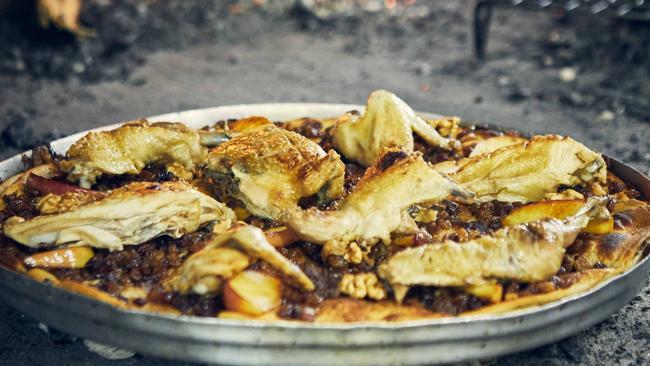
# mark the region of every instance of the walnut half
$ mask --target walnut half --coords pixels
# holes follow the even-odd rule
[[[374,273],[360,273],[356,274],[345,274],[342,279],[339,285],[339,288],[341,292],[354,298],[362,299],[367,297],[376,300],[381,300],[386,298],[386,291]]]

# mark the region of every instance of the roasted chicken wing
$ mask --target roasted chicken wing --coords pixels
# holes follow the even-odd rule
[[[435,166],[436,170],[449,174],[450,178],[460,183],[477,194],[476,201],[483,202],[493,200],[512,202],[530,202],[544,199],[546,194],[556,192],[561,185],[570,186],[595,182],[605,183],[606,177],[606,165],[602,156],[570,138],[551,135],[549,136],[537,136],[529,141],[503,147],[493,152],[462,160],[454,164],[444,163]]]
[[[355,161],[365,166],[371,166],[383,153],[386,148],[396,147],[407,152],[413,152],[414,146],[413,131],[430,144],[446,149],[450,149],[450,140],[441,136],[433,127],[420,117],[403,101],[393,94],[384,90],[377,90],[370,94],[368,99],[365,113],[360,117],[356,114],[348,113],[339,121],[333,133],[334,145],[347,158]]]
[[[235,218],[234,212],[226,206],[182,182],[150,183],[133,183],[110,192],[106,197],[57,214],[38,216],[28,220],[18,217],[8,218],[3,227],[5,235],[24,245],[35,248],[47,246],[68,244],[83,245],[112,250],[121,250],[124,245],[136,245],[161,235],[167,235],[176,238],[195,231],[200,227],[212,222],[223,231],[231,225]]]
[[[275,249],[266,239],[263,232],[258,228],[251,226],[237,226],[228,231],[216,236],[205,248],[189,257],[180,269],[179,273],[173,280],[173,289],[182,293],[193,292],[199,294],[214,293],[220,289],[222,281],[232,277],[241,272],[252,263],[250,257],[263,260],[281,272],[300,286],[308,290],[314,289],[314,283],[303,273],[301,269],[279,253]]]
[[[436,171],[417,154],[408,155],[399,149],[387,152],[374,166],[368,169],[353,191],[336,211],[321,211],[314,208],[307,210],[293,209],[281,220],[301,238],[310,242],[322,244],[333,241],[346,243],[358,240],[381,240],[389,243],[391,233],[395,231],[406,232],[414,232],[418,229],[416,223],[404,210],[417,203],[435,202],[450,197],[460,200],[468,200],[474,196],[471,192]]]
[[[587,202],[578,213],[564,220],[550,219],[503,228],[491,235],[461,243],[450,241],[425,245],[400,251],[379,267],[378,274],[393,285],[409,286],[414,285],[453,286],[475,285],[484,283],[491,279],[508,279],[523,282],[531,282],[544,280],[556,274],[560,268],[566,247],[572,244],[582,229],[594,218],[610,214],[604,207],[608,199],[601,197],[594,197]]]
[[[296,133],[281,129],[270,123],[260,126],[258,120],[253,128],[247,129],[239,126],[244,132],[210,151],[208,159],[208,173],[220,183],[226,183],[232,195],[243,202],[249,211],[255,215],[276,219],[285,211],[296,207],[299,199],[317,194],[326,199],[334,199],[342,194],[345,171],[345,167],[338,154],[332,150],[327,153],[317,144]]]
[[[79,183],[82,188],[90,188],[99,176],[106,174],[138,174],[147,164],[163,164],[173,173],[182,178],[191,178],[192,172],[196,165],[204,159],[206,150],[201,144],[199,133],[179,123],[169,123],[165,122],[151,123],[145,120],[138,120],[127,123],[120,127],[111,131],[91,132],[71,146],[67,153],[67,160],[60,162],[60,168],[68,174],[68,180]]]
[[[484,139],[480,141],[473,147],[470,157],[491,153],[495,151],[504,147],[522,143],[526,141],[525,138],[507,135],[501,135],[493,137]]]

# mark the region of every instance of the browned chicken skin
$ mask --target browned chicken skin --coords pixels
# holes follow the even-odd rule
[[[106,174],[137,174],[148,164],[163,164],[173,173],[182,178],[191,178],[195,166],[204,159],[206,150],[200,143],[200,137],[198,132],[179,123],[170,123],[166,122],[150,123],[145,120],[137,120],[125,124],[115,130],[96,132],[91,132],[72,145],[67,153],[67,160],[60,162],[60,168],[68,174],[68,180],[79,183],[82,188],[90,188],[99,176]]]
[[[476,156],[456,162],[445,162],[434,166],[441,172],[448,174],[451,178],[477,194],[477,200],[481,202],[495,200],[510,202],[529,202],[544,199],[546,194],[555,192],[561,185],[570,186],[595,182],[604,183],[606,178],[606,164],[602,157],[571,138],[550,135],[548,136],[537,136],[529,141],[508,145],[489,153]]]
[[[242,272],[252,262],[249,257],[263,260],[282,272],[300,286],[308,290],[314,290],[314,284],[298,267],[276,251],[268,242],[260,229],[252,226],[235,226],[230,230],[215,236],[204,249],[192,255],[181,267],[178,275],[173,279],[173,287],[182,293],[194,292],[200,294],[219,292],[222,281]]]
[[[53,284],[121,306],[182,314],[268,320],[289,319],[322,322],[393,321],[478,313],[497,313],[545,303],[583,291],[636,264],[647,251],[650,235],[650,207],[640,194],[609,172],[601,155],[565,136],[537,136],[530,139],[462,126],[458,117],[426,121],[394,94],[381,90],[371,93],[365,112],[319,120],[307,118],[275,124],[263,116],[224,121],[196,130],[177,123],[133,121],[111,131],[89,133],[70,147],[66,158],[33,159],[35,167],[0,184],[0,217],[5,240],[0,243],[0,264]],[[160,166],[182,179],[160,183],[170,177]],[[132,183],[140,179],[157,181]]]
[[[450,241],[425,245],[407,249],[396,254],[380,267],[379,274],[392,284],[407,285],[459,286],[481,284],[492,278],[517,280],[523,282],[531,282],[544,280],[557,273],[561,265],[565,249],[574,242],[578,234],[589,222],[591,218],[608,213],[604,207],[606,199],[594,197],[575,215],[564,220],[550,219],[503,228],[491,235],[461,243]]]
[[[449,197],[461,200],[470,200],[473,194],[445,176],[437,172],[417,154],[408,155],[400,150],[387,152],[374,167],[369,168],[365,175],[357,185],[355,189],[341,204],[337,211],[320,211],[314,208],[307,210],[295,209],[289,212],[280,220],[288,225],[302,238],[311,242],[322,244],[334,241],[344,243],[357,240],[365,241],[382,240],[389,243],[392,231],[413,232],[417,230],[416,224],[404,210],[416,203],[436,202]]]
[[[67,244],[85,245],[113,250],[121,250],[124,245],[136,245],[161,235],[168,235],[176,238],[195,231],[207,223],[217,223],[226,228],[234,221],[234,213],[229,208],[183,182],[174,182],[158,183],[141,182],[130,184],[115,190],[99,200],[55,214],[38,216],[28,220],[17,217],[8,218],[3,227],[4,234],[22,244],[36,248],[45,246]]]
[[[333,133],[334,143],[337,149],[347,158],[355,161],[364,166],[371,166],[389,148],[396,148],[409,153],[414,151],[414,132],[430,144],[445,149],[450,149],[451,140],[441,136],[436,129],[416,114],[407,104],[392,93],[382,90],[377,90],[369,95],[365,113],[360,117],[355,114],[348,113],[339,121]]]
[[[234,196],[244,202],[248,210],[255,215],[276,219],[285,211],[296,207],[300,198],[319,194],[325,199],[334,199],[343,193],[345,166],[335,151],[325,152],[319,145],[300,135],[277,127],[271,123],[261,124],[256,120],[252,128],[238,127],[245,132],[210,151],[207,162],[211,174],[219,180],[228,182]]]

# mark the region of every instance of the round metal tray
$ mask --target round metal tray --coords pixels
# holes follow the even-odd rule
[[[626,272],[605,281],[589,291],[544,305],[499,315],[450,318],[392,323],[319,324],[295,322],[267,322],[166,315],[119,309],[78,294],[37,282],[23,275],[0,267],[0,298],[8,304],[48,325],[85,338],[146,354],[175,359],[218,364],[257,365],[405,365],[443,363],[490,357],[529,349],[561,339],[600,322],[625,305],[640,291],[650,271],[650,261],[646,258]],[[353,109],[363,110],[363,106],[331,104],[259,104],[210,108],[169,114],[148,118],[153,121],[181,121],[195,128],[222,119],[261,115],[277,121],[307,116],[319,118],[334,117]],[[650,197],[650,180],[634,169],[610,158],[610,170],[641,191],[646,197]],[[19,172],[20,156],[0,162],[0,178],[5,178]],[[71,143],[82,137],[85,132],[54,141],[51,146],[58,151],[65,151]]]

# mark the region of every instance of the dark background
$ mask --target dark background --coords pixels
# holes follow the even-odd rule
[[[479,64],[471,53],[471,1],[420,1],[411,6],[399,5],[393,10],[385,9],[384,2],[368,0],[369,5],[353,7],[343,14],[314,14],[313,9],[297,6],[293,0],[188,1],[123,0],[115,1],[85,0],[81,18],[84,24],[97,32],[94,37],[79,39],[63,31],[38,29],[28,11],[0,18],[0,159],[49,140],[100,125],[179,110],[231,104],[266,102],[334,102],[363,104],[368,93],[377,87],[393,91],[418,110],[461,116],[463,120],[495,123],[528,131],[566,134],[650,173],[650,23],[624,21],[603,17],[573,16],[497,8],[493,21],[487,59]],[[602,323],[558,343],[527,352],[474,364],[499,365],[650,364],[650,288],[646,288],[632,303]],[[139,356],[121,361],[108,361],[88,352],[80,340],[55,332],[49,335],[38,328],[38,323],[0,303],[0,365],[178,365],[182,364]]]

